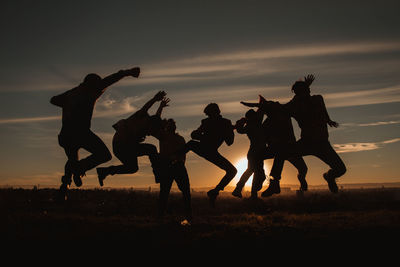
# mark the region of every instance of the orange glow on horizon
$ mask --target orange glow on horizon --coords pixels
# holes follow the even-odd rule
[[[246,157],[242,157],[234,164],[237,170],[237,173],[232,182],[233,182],[233,185],[237,185],[236,184],[240,179],[242,175],[247,169],[248,165],[248,161]],[[251,187],[253,177],[253,173],[248,180],[245,185],[245,187]],[[264,169],[267,177],[268,179],[269,167],[264,161]]]

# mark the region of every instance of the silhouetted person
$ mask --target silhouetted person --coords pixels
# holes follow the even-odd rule
[[[264,116],[263,112],[259,109],[255,111],[252,109],[246,112],[245,117],[237,121],[235,127],[236,131],[241,134],[247,134],[250,141],[250,146],[247,154],[248,166],[247,168],[240,178],[232,194],[237,197],[241,198],[242,196],[241,192],[247,181],[254,172],[254,174],[251,191],[251,198],[257,198],[257,192],[261,189],[260,184],[262,185],[263,179],[265,180],[265,173],[263,167],[263,160],[262,156],[266,148],[266,141],[263,130],[262,125],[263,116]]]
[[[105,91],[107,87],[117,82],[121,79],[127,76],[139,77],[140,69],[137,67],[127,70],[121,70],[102,79],[98,74],[88,74],[80,85],[62,94],[52,97],[50,101],[52,104],[62,108],[62,128],[58,137],[60,146],[63,147],[68,158],[65,168],[65,173],[61,180],[62,184],[59,191],[65,192],[71,183],[72,174],[74,182],[78,187],[82,185],[81,177],[89,170],[105,162],[109,161],[112,157],[108,149],[101,139],[90,130],[93,111],[96,101]],[[79,160],[78,152],[81,147],[93,154],[83,159]]]
[[[159,115],[150,116],[147,111],[152,107],[154,103],[162,100],[166,94],[164,91],[160,91],[139,110],[126,119],[122,119],[112,126],[116,131],[113,137],[112,145],[114,155],[121,161],[122,165],[97,168],[98,179],[100,186],[103,186],[103,181],[108,175],[123,174],[132,174],[138,171],[138,157],[147,155],[149,157],[157,184],[160,175],[159,164],[157,149],[153,144],[142,143],[148,135],[152,135],[152,131],[160,126],[161,120]]]
[[[187,150],[191,150],[198,155],[206,159],[225,171],[226,173],[215,188],[207,192],[207,194],[213,206],[219,193],[219,191],[224,189],[235,176],[237,172],[236,168],[225,158],[218,152],[218,149],[224,141],[229,146],[233,144],[234,140],[234,136],[233,127],[230,120],[223,118],[220,114],[220,109],[216,103],[211,103],[204,108],[204,113],[209,117],[202,120],[199,128],[191,133],[192,140],[189,141],[186,145]]]
[[[284,159],[294,155],[314,155],[329,165],[331,169],[322,175],[327,182],[330,190],[333,194],[339,191],[336,183],[336,178],[342,176],[346,171],[345,165],[341,159],[332,147],[328,139],[328,132],[327,125],[334,127],[338,127],[338,123],[331,120],[329,116],[322,95],[310,95],[310,86],[314,79],[314,75],[308,75],[304,81],[297,81],[292,87],[292,91],[296,94],[291,101],[284,105],[285,109],[290,115],[296,119],[301,130],[301,137],[296,143],[287,150],[280,153],[275,158],[272,171],[275,175],[279,175],[282,171]]]
[[[160,131],[155,136],[159,139],[160,153],[160,158],[162,174],[160,180],[159,207],[159,218],[162,219],[166,211],[169,194],[173,181],[175,181],[183,196],[186,220],[191,221],[192,217],[191,200],[189,177],[185,165],[186,156],[185,149],[186,142],[183,137],[176,132],[176,124],[173,119],[164,120],[164,124]]]
[[[262,129],[267,147],[263,146],[255,155],[257,164],[256,167],[254,176],[262,177],[254,180],[261,182],[265,180],[265,173],[263,167],[263,161],[266,159],[272,159],[281,151],[285,151],[296,142],[292,123],[290,117],[284,110],[283,106],[278,102],[265,100],[261,95],[259,103],[252,103],[240,102],[245,105],[252,107],[260,107],[258,108],[268,116],[262,125]],[[305,178],[308,168],[303,158],[296,155],[287,159],[298,171],[298,177],[300,184],[300,190],[306,191],[308,188]],[[270,175],[270,186],[262,194],[263,198],[271,195],[280,193],[280,187],[281,173],[278,175],[271,172]],[[261,189],[262,183],[256,187]],[[257,175],[256,172],[260,172]]]

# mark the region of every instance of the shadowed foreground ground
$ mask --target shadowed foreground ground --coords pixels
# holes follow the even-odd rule
[[[324,245],[338,244],[338,248],[365,246],[369,248],[380,248],[400,239],[400,188],[380,188],[372,189],[346,190],[334,195],[325,190],[310,191],[301,197],[292,192],[257,201],[233,198],[229,193],[224,193],[219,197],[216,208],[210,207],[205,193],[193,193],[192,198],[194,218],[191,226],[181,226],[179,222],[183,213],[180,193],[171,193],[169,213],[163,223],[156,221],[157,192],[149,192],[129,190],[71,190],[68,201],[59,204],[55,199],[56,190],[52,189],[29,190],[23,189],[0,189],[0,232],[2,241],[11,241],[21,243],[38,243],[44,241],[49,244],[66,243],[70,241],[84,243],[140,245],[144,247],[171,247],[176,246],[188,248],[195,246],[214,247],[225,247],[255,246],[266,249],[273,246],[284,246],[301,247],[305,244]]]

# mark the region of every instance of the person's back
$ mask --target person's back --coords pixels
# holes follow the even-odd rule
[[[232,130],[232,125],[230,120],[226,119],[221,116],[211,117],[202,120],[201,125],[202,131],[203,129],[203,134],[200,140],[201,143],[213,148],[219,148],[225,140],[229,140],[229,135]]]
[[[76,130],[90,129],[91,125],[91,120],[93,115],[93,111],[97,97],[84,87],[81,85],[77,87],[66,92],[63,97],[64,99],[63,101],[64,103],[62,107],[62,126],[63,130],[67,131]]]
[[[141,109],[126,119],[123,119],[114,124],[113,127],[116,131],[116,135],[117,135],[125,142],[132,143],[138,143],[143,142],[145,138],[149,131],[150,122],[151,118],[149,114],[148,114],[146,110]]]
[[[268,101],[260,107],[268,115],[267,119],[263,122],[262,127],[265,135],[266,141],[269,145],[277,144],[281,144],[294,143],[296,140],[294,133],[292,122],[290,116],[279,102]]]
[[[301,129],[301,138],[308,140],[327,140],[329,136],[327,127],[328,119],[325,106],[322,95],[313,95],[311,96],[302,98],[295,96],[290,102],[286,104],[289,109],[290,114],[295,118],[298,124]]]

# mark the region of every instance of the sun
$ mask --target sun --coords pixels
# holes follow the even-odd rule
[[[246,157],[242,157],[236,162],[235,166],[237,170],[237,173],[234,179],[235,185],[240,179],[242,175],[247,169],[248,165],[248,161]],[[245,186],[249,186],[251,187],[253,176],[253,174],[252,174],[246,183]],[[266,174],[268,175],[268,166],[267,166],[264,161],[264,169]]]

